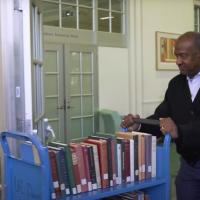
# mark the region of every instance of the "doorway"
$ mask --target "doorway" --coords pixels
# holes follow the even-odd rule
[[[97,94],[98,94],[97,63],[97,58],[96,47],[87,45],[57,44],[49,43],[44,46],[45,51],[44,62],[44,83],[45,105],[45,115],[49,120],[49,122],[53,128],[56,136],[56,140],[64,142],[68,142],[74,139],[86,137],[92,134],[95,129],[95,113],[98,107]]]

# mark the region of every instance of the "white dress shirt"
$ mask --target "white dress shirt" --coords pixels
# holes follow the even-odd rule
[[[192,101],[193,102],[195,98],[200,87],[200,72],[192,78],[187,77],[188,83],[190,90],[191,97]]]

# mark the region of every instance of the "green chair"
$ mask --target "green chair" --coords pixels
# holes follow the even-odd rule
[[[97,131],[102,132],[103,132],[111,134],[115,134],[116,132],[121,130],[120,124],[122,119],[119,113],[116,111],[108,109],[102,109],[98,111],[99,130]]]

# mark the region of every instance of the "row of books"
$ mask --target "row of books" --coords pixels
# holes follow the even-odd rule
[[[143,191],[135,191],[133,192],[129,192],[118,195],[116,195],[111,197],[100,199],[103,200],[150,200],[150,198],[148,194]]]
[[[156,176],[156,137],[149,134],[137,132],[117,132],[116,137],[105,134],[97,134],[89,137],[82,142],[65,144],[56,142],[51,142],[48,147],[53,184],[52,191],[52,199],[54,199],[68,195],[72,195],[97,189],[111,187],[122,183],[126,183],[148,179]]]

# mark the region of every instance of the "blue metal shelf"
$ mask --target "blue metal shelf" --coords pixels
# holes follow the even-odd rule
[[[95,191],[88,192],[72,196],[70,196],[63,198],[58,199],[60,200],[94,200],[111,196],[116,195],[135,190],[142,190],[148,188],[154,187],[160,185],[165,184],[166,180],[162,178],[156,178],[150,180],[139,182],[118,185],[114,187],[110,187],[105,189],[99,189]]]
[[[1,143],[3,149],[4,157],[4,179],[5,199],[8,200],[51,200],[51,192],[52,182],[47,148],[42,146],[38,138],[35,136],[23,133],[14,132],[3,132],[0,137]],[[140,190],[146,191],[149,195],[151,200],[170,200],[170,164],[169,166],[170,158],[170,136],[166,134],[163,144],[157,146],[157,167],[156,165],[157,176],[156,178],[139,182],[134,182],[126,184],[116,185],[118,186],[98,190],[58,199],[56,200],[93,200],[111,196],[131,191]],[[8,138],[14,138],[19,144],[19,141],[29,141],[31,145],[37,149],[40,162],[41,163],[36,165],[33,159],[33,155],[32,148],[27,148],[23,154],[21,155],[22,157],[13,156],[9,146]]]

